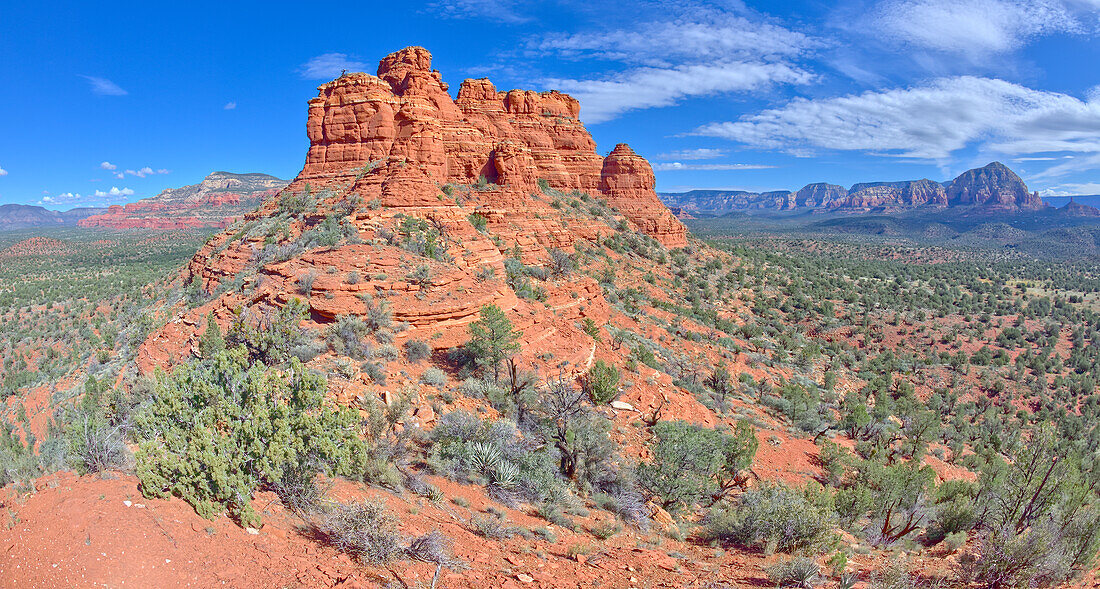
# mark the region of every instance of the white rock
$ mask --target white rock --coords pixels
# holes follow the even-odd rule
[[[250,527],[249,526],[246,530],[248,534],[254,535],[258,535],[260,530]]]
[[[629,403],[622,401],[615,400],[610,403],[610,406],[614,409],[629,411],[636,411],[635,407]]]
[[[128,507],[132,506],[133,503],[132,502],[128,500],[124,500],[123,503],[126,507]]]

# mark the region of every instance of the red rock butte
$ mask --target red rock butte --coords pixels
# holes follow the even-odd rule
[[[425,48],[409,47],[381,59],[377,76],[352,72],[319,87],[318,96],[310,100],[307,128],[310,146],[303,170],[280,195],[265,200],[239,224],[212,238],[184,268],[182,280],[214,297],[198,308],[186,310],[151,336],[140,349],[139,361],[143,369],[170,366],[194,351],[207,314],[213,314],[223,330],[239,312],[266,314],[296,296],[307,300],[312,322],[321,325],[346,314],[363,315],[365,296],[380,297],[392,305],[393,319],[409,327],[402,337],[419,337],[437,349],[461,344],[482,306],[493,303],[510,312],[528,340],[578,365],[591,360],[590,339],[575,326],[580,319],[606,320],[610,309],[596,280],[580,273],[566,280],[545,282],[543,303],[518,297],[506,281],[505,259],[513,257],[528,265],[547,265],[555,249],[571,253],[579,242],[594,244],[623,231],[667,248],[687,245],[686,229],[656,197],[652,167],[625,144],[618,144],[605,158],[597,154],[595,143],[579,119],[579,102],[561,92],[497,91],[487,79],[466,80],[453,100]],[[409,218],[434,227],[445,255],[425,257],[399,247],[393,238]],[[336,246],[302,245],[303,236],[333,216],[351,236]],[[281,203],[307,197],[309,210],[289,217]],[[421,266],[431,277],[425,281],[409,279],[409,269]],[[302,292],[301,277],[315,274],[308,292]]]
[[[556,91],[540,92],[522,90],[498,91],[488,79],[466,79],[453,100],[439,72],[431,69],[431,54],[423,47],[408,47],[381,59],[377,76],[361,73],[347,74],[319,87],[319,95],[309,102],[308,132],[310,146],[305,166],[289,190],[301,190],[306,182],[315,188],[356,179],[354,190],[366,200],[381,198],[384,206],[405,206],[436,202],[440,184],[473,184],[483,178],[517,201],[538,190],[541,179],[549,188],[565,192],[578,191],[601,197],[624,214],[638,229],[671,248],[686,245],[686,229],[656,197],[652,167],[625,144],[619,144],[606,158],[598,155],[594,141],[578,118],[580,106],[576,99]]]

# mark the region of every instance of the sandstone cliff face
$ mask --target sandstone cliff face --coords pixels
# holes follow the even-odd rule
[[[925,179],[913,181],[874,183],[862,183],[853,185],[848,194],[847,198],[836,205],[849,208],[906,207],[913,207],[925,205],[947,205],[946,191],[940,183]]]
[[[1045,206],[1042,200],[1037,193],[1029,193],[1022,179],[1011,170],[999,162],[993,162],[983,167],[966,171],[951,182],[947,190],[947,198],[952,205],[979,205],[999,209],[1039,209]]]
[[[83,219],[77,223],[83,227],[174,229],[209,227],[222,228],[238,220],[247,212],[255,208],[264,198],[273,196],[289,182],[266,174],[255,173],[237,174],[226,172],[214,172],[197,184],[166,190],[153,197],[122,205],[111,205],[106,212]]]
[[[801,207],[832,207],[842,202],[848,196],[848,191],[843,186],[824,183],[814,183],[805,186],[796,193],[795,198],[795,205]]]
[[[311,143],[306,162],[292,189],[308,183],[317,188],[358,177],[356,191],[368,196],[385,192],[397,196],[384,204],[395,206],[433,202],[441,184],[476,184],[482,177],[518,205],[527,194],[538,191],[540,179],[550,188],[561,192],[579,191],[603,198],[623,211],[631,222],[669,247],[686,245],[686,230],[656,198],[650,165],[624,146],[617,147],[607,161],[596,153],[595,144],[579,119],[579,102],[560,92],[498,91],[488,79],[465,80],[453,101],[439,73],[431,69],[431,55],[421,47],[408,47],[381,60],[377,76],[351,73],[320,87],[318,96],[310,101],[307,131]],[[637,179],[623,178],[636,172]]]

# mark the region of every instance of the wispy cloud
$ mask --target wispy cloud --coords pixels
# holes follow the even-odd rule
[[[729,150],[714,148],[698,148],[696,149],[678,150],[669,152],[655,156],[659,159],[672,160],[697,160],[712,159],[724,156]]]
[[[92,92],[99,95],[110,96],[123,96],[128,94],[128,92],[109,79],[93,76],[81,75],[90,85]]]
[[[8,175],[8,171],[0,167],[0,177],[2,177]]]
[[[568,93],[578,99],[582,106],[581,116],[586,122],[595,123],[606,121],[632,110],[671,106],[686,98],[732,92],[744,92],[762,90],[777,84],[805,84],[813,80],[813,75],[795,66],[783,63],[742,62],[684,65],[673,68],[638,67],[602,80],[557,79],[553,78],[545,80],[548,85]]]
[[[582,102],[582,119],[590,123],[606,121],[632,110],[671,106],[691,97],[759,91],[779,85],[797,85],[809,83],[816,77],[798,64],[796,58],[818,45],[811,37],[759,19],[706,9],[693,17],[644,22],[627,28],[545,36],[528,44],[528,55],[550,55],[568,59],[595,59],[619,62],[623,68],[609,75],[580,78],[544,77],[543,84],[571,93]]]
[[[519,3],[513,0],[450,0],[443,2],[434,2],[428,5],[427,11],[438,17],[463,19],[472,18],[486,19],[508,24],[519,24],[529,22],[532,18],[521,13],[518,7]]]
[[[100,168],[106,170],[116,170],[118,165],[113,164],[108,161],[104,161],[100,163]]]
[[[929,50],[965,56],[978,59],[1015,50],[1037,37],[1054,33],[1080,32],[1082,27],[1072,3],[1055,0],[885,0],[870,11],[860,28],[889,42]]]
[[[576,59],[593,57],[629,63],[668,67],[690,60],[754,60],[797,55],[820,44],[809,36],[777,25],[732,15],[721,15],[698,21],[676,21],[643,23],[627,29],[569,34],[553,34],[529,43],[529,49],[537,53],[551,53],[562,57]]]
[[[653,164],[654,171],[719,171],[773,169],[777,167],[772,165],[748,164],[687,164],[680,162],[660,162]]]
[[[316,80],[329,80],[339,77],[344,70],[351,71],[367,71],[369,67],[366,63],[353,59],[344,53],[326,53],[312,58],[298,69],[302,78]]]
[[[860,151],[876,155],[943,161],[962,148],[976,145],[980,150],[1015,156],[1045,156],[1060,152],[1100,153],[1100,101],[1083,101],[1067,94],[1038,90],[997,79],[963,76],[938,79],[923,85],[823,99],[796,98],[784,106],[741,117],[738,121],[708,124],[695,131],[700,135],[722,137],[753,147],[780,150],[803,155],[814,150]],[[1082,161],[1074,158],[1071,165],[1079,169]]]
[[[231,102],[226,103],[223,108],[225,110],[232,110],[236,109],[237,105],[237,103],[233,101],[229,101]]]

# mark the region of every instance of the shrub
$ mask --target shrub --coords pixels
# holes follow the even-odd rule
[[[96,473],[125,466],[130,456],[124,437],[129,424],[128,412],[116,410],[115,415],[109,415],[110,403],[105,397],[106,387],[104,383],[97,382],[94,376],[89,376],[85,382],[82,396],[76,405],[58,412],[59,421],[64,423],[65,452],[67,461],[80,471],[86,473]]]
[[[550,255],[550,271],[554,276],[563,277],[567,276],[573,271],[575,264],[572,256],[565,252],[556,248],[552,248],[549,253]]]
[[[733,486],[739,473],[750,464],[755,454],[758,443],[751,426],[744,422],[739,422],[732,435],[680,421],[664,421],[655,425],[656,443],[652,445],[653,461],[640,465],[638,469],[639,480],[646,489],[660,498],[666,508],[688,506],[723,495]]]
[[[426,343],[419,340],[407,340],[404,345],[407,359],[410,362],[420,362],[430,357],[431,353],[431,347]]]
[[[385,507],[381,502],[365,500],[357,503],[334,503],[328,506],[320,513],[314,516],[314,520],[311,524],[316,533],[333,546],[361,563],[370,564],[385,563],[401,556],[404,550],[404,540],[397,528],[397,520]]]
[[[317,275],[315,271],[311,270],[309,272],[299,277],[297,282],[299,295],[300,294],[307,296],[311,294],[313,285]]]
[[[488,220],[485,216],[475,212],[476,213],[470,213],[467,217],[472,226],[479,232],[485,232],[487,228]]]
[[[442,387],[447,381],[447,375],[443,370],[434,367],[430,367],[423,372],[420,379],[424,383],[436,387]]]
[[[605,523],[594,524],[589,531],[594,537],[600,540],[606,540],[618,534],[623,529],[619,525],[613,522],[609,522]]]
[[[871,574],[870,583],[870,589],[918,589],[919,585],[917,580],[910,572],[905,562],[895,558],[886,563]]]
[[[260,520],[249,502],[256,489],[277,484],[287,472],[348,472],[361,446],[356,431],[357,417],[350,410],[335,410],[323,405],[326,385],[324,378],[307,371],[295,358],[286,372],[250,362],[243,349],[218,352],[212,359],[178,366],[171,375],[158,374],[151,402],[136,415],[136,436],[140,443],[137,458],[137,472],[144,495],[159,497],[177,495],[192,505],[201,516],[213,519],[223,507],[246,525]]]
[[[974,498],[977,493],[976,485],[963,481],[946,481],[936,489],[936,501],[933,511],[932,522],[926,533],[928,542],[934,544],[944,540],[947,536],[958,533],[966,534],[976,523],[977,516],[974,502]]]
[[[393,324],[392,315],[388,302],[384,299],[379,303],[371,296],[367,295],[362,298],[365,306],[365,320],[369,328],[376,333],[382,330],[392,328]]]
[[[1021,533],[1017,533],[1011,526],[986,531],[981,538],[980,545],[975,553],[966,553],[959,561],[958,570],[960,578],[965,582],[976,582],[988,587],[1021,588],[1052,586],[1069,578],[1073,575],[1074,556],[1060,540],[1061,533],[1056,523],[1048,521],[1036,524]]]
[[[255,321],[247,311],[238,312],[226,336],[226,348],[243,347],[246,351],[249,359],[270,366],[286,363],[307,345],[310,339],[309,333],[300,327],[300,323],[308,314],[308,306],[300,299],[294,296],[284,306],[273,313],[267,312]]]
[[[600,405],[609,403],[619,396],[618,386],[621,375],[615,367],[607,364],[602,360],[597,360],[581,378],[582,389],[589,397],[594,404]]]
[[[564,488],[556,476],[555,457],[549,449],[530,442],[520,435],[512,423],[505,421],[484,421],[464,411],[455,411],[443,415],[430,435],[432,443],[427,463],[436,473],[464,482],[474,480],[484,483],[492,496],[506,503],[522,500],[534,503],[554,503],[564,495]]]
[[[370,349],[361,341],[370,331],[369,326],[356,315],[337,315],[336,321],[325,329],[325,336],[331,348],[336,354],[361,359],[368,355]]]
[[[812,558],[799,557],[782,560],[765,567],[765,572],[771,582],[775,583],[777,587],[796,587],[804,589],[812,589],[819,580],[821,570],[819,565]]]
[[[743,492],[734,507],[727,509],[715,509],[708,515],[703,534],[706,539],[723,541],[749,548],[763,544],[766,553],[777,551],[787,552],[802,551],[818,554],[822,553],[835,537],[833,530],[837,524],[835,515],[816,506],[800,493],[785,486],[771,485]]]
[[[498,540],[512,537],[517,533],[515,528],[507,525],[505,521],[498,517],[490,516],[475,515],[470,522],[470,529],[476,534],[486,538]]]

